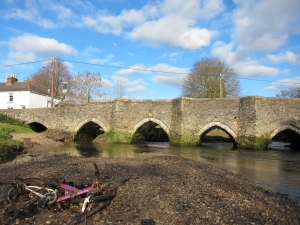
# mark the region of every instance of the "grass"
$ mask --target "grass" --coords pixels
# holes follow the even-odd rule
[[[37,133],[34,131],[29,127],[23,127],[16,125],[5,124],[0,122],[0,133],[3,129],[3,131],[8,131],[10,134],[11,132],[18,133]],[[1,138],[1,132],[0,134],[0,140]]]
[[[12,135],[11,137],[10,133],[36,133],[23,121],[17,120],[7,116],[3,114],[0,114],[0,162],[3,161],[16,157],[21,151],[24,147],[24,143],[21,141],[12,140]]]

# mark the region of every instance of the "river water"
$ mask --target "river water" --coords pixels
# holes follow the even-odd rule
[[[216,145],[212,144],[208,144],[200,147],[186,147],[168,146],[168,143],[159,143],[167,146],[164,148],[150,147],[145,144],[115,144],[75,143],[71,143],[54,150],[55,154],[67,153],[67,154],[85,157],[95,157],[99,156],[106,157],[123,157],[128,158],[133,157],[135,153],[146,152],[163,152],[176,155],[209,164],[232,171],[234,173],[239,174],[265,188],[274,192],[279,192],[283,194],[287,194],[300,205],[300,152],[292,151],[285,148],[283,143],[272,143],[272,149],[266,150],[250,150],[232,149],[232,146],[225,143]]]

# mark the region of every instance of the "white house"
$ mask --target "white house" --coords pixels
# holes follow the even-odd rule
[[[13,109],[34,108],[51,107],[51,98],[48,92],[37,87],[32,84],[28,81],[24,82],[19,82],[14,73],[7,78],[7,83],[0,83],[0,109]],[[53,99],[54,105],[56,105],[61,99],[55,98]]]

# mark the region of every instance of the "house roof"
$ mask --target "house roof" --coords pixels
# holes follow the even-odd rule
[[[36,93],[42,95],[48,95],[48,92],[39,88],[35,86],[29,82],[28,81],[26,82],[14,82],[13,84],[1,83],[0,84],[0,92],[4,92],[21,91],[28,91],[34,93]]]

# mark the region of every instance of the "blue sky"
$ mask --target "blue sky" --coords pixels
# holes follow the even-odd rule
[[[217,56],[236,70],[242,85],[242,96],[257,95],[269,97],[275,96],[280,90],[291,87],[300,87],[300,5],[299,0],[181,0],[164,0],[158,1],[134,0],[0,0],[0,82],[6,81],[6,75],[16,72],[19,81],[23,81],[41,67],[45,62],[53,57],[64,59],[74,75],[81,71],[99,72],[108,87],[120,82],[125,86],[127,94],[131,99],[172,99],[180,96],[182,81],[195,62],[203,57]]]

